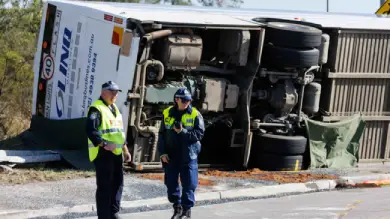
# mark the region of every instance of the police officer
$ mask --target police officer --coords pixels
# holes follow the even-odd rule
[[[96,172],[96,185],[97,183],[96,198],[97,214],[99,219],[113,219],[119,218],[119,213],[123,187],[123,154],[126,162],[131,161],[131,156],[127,148],[123,127],[122,116],[115,104],[117,98],[118,92],[122,92],[116,83],[109,81],[102,85],[101,97],[89,107],[86,126],[88,139],[89,157],[90,161],[94,163]]]
[[[192,97],[190,93],[187,89],[181,88],[176,91],[174,98],[175,105],[166,108],[163,112],[163,119],[159,134],[158,147],[161,159],[165,172],[165,184],[167,188],[168,200],[173,203],[174,213],[171,219],[187,219],[191,218],[191,209],[195,203],[194,193],[198,183],[198,166],[197,157],[201,149],[201,140],[204,134],[204,124],[203,117],[197,109],[191,106]],[[183,191],[180,197],[180,188],[178,183],[179,175],[182,183]]]

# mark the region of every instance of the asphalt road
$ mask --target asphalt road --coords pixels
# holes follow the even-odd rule
[[[217,219],[238,219],[242,218],[249,219],[277,219],[281,218],[286,219],[302,219],[306,218],[327,219],[390,219],[390,187],[385,187],[381,188],[359,189],[352,189],[327,192],[315,193],[257,200],[245,201],[195,207],[192,216],[193,219],[206,219],[210,218]],[[121,215],[125,219],[153,219],[157,218],[162,219],[169,219],[172,214],[171,210],[145,212]]]

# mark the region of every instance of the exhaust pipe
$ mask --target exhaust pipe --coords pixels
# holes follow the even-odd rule
[[[156,60],[148,60],[144,62],[141,73],[141,83],[139,89],[140,87],[140,96],[139,101],[137,105],[137,111],[135,123],[136,130],[139,132],[144,132],[153,134],[154,138],[154,142],[153,142],[151,155],[149,158],[149,162],[153,161],[154,158],[157,151],[157,149],[158,133],[159,129],[153,126],[142,126],[141,123],[141,117],[146,117],[146,116],[142,111],[143,106],[146,87],[145,88],[146,76],[147,72],[146,71],[148,66],[153,65],[157,65],[159,68],[157,79],[158,81],[162,79],[164,75],[164,67],[162,63],[160,61]]]

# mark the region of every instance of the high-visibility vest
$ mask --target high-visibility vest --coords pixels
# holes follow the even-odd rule
[[[192,107],[192,112],[191,114],[185,113],[182,116],[181,121],[183,125],[185,128],[190,130],[193,129],[195,122],[196,117],[198,116],[198,112],[196,108],[194,107]],[[173,123],[174,125],[175,118],[169,116],[169,112],[172,107],[173,106],[170,106],[163,111],[164,123],[166,129],[172,129]]]
[[[94,107],[101,112],[101,123],[97,130],[101,133],[102,138],[108,143],[115,144],[116,148],[112,151],[116,155],[121,155],[123,146],[125,142],[125,135],[123,127],[122,115],[120,113],[116,105],[114,103],[113,105],[115,109],[116,113],[116,118],[112,112],[105,103],[101,100],[97,100],[89,107]],[[88,137],[88,142],[89,158],[91,162],[96,158],[100,149],[100,146],[95,146]]]

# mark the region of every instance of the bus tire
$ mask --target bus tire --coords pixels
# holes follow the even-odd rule
[[[286,156],[268,153],[262,153],[259,157],[259,167],[261,170],[270,171],[297,171],[302,170],[303,155]]]
[[[300,155],[305,153],[307,144],[307,138],[303,136],[288,136],[269,134],[263,134],[259,136],[259,141],[264,152],[269,153],[271,153],[281,155]]]
[[[265,65],[267,65],[271,67],[282,68],[290,67],[305,68],[318,65],[320,53],[318,49],[295,49],[279,47],[271,45],[264,45],[263,55],[264,59],[263,60]]]
[[[319,29],[314,27],[298,24],[282,22],[268,22],[265,37],[265,43],[271,43],[276,46],[282,47],[299,48],[313,48],[321,46],[321,39],[322,31]]]

